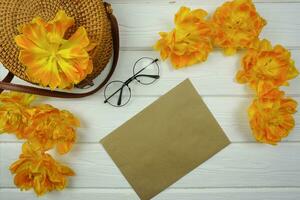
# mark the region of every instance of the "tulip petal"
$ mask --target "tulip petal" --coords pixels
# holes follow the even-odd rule
[[[24,25],[23,30],[23,36],[25,37],[38,47],[45,50],[49,48],[49,44],[47,40],[46,35],[47,35],[45,27],[41,26],[41,25],[34,23],[36,24],[30,24]]]
[[[65,12],[65,11],[62,10],[58,11],[58,12],[53,20],[49,21],[46,27],[48,32],[53,33],[54,35],[53,37],[59,38],[63,38],[65,34],[66,31],[75,23],[74,18],[70,17],[67,16]]]

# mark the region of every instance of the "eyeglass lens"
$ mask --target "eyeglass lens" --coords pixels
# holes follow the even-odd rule
[[[131,97],[131,91],[129,87],[121,81],[112,81],[106,86],[104,94],[105,96],[105,98],[110,105],[115,106],[122,106],[128,103]]]
[[[136,75],[136,79],[138,82],[142,84],[147,85],[151,84],[156,81],[155,77],[153,76],[159,76],[159,68],[157,63],[155,59],[145,57],[138,60],[135,64],[133,70],[133,75]]]

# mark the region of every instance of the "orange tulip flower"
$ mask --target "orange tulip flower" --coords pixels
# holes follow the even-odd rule
[[[84,27],[80,27],[70,38],[64,39],[66,31],[75,23],[73,18],[67,16],[64,11],[60,10],[52,21],[46,22],[42,19],[38,17],[34,18],[31,23],[25,25],[20,28],[21,35],[16,36],[15,39],[16,43],[21,49],[19,57],[20,62],[26,67],[26,73],[32,82],[37,83],[43,86],[48,86],[52,89],[59,88],[69,88],[83,80],[86,76],[92,72],[93,68],[93,64],[88,52],[94,48],[95,44],[91,43]]]
[[[4,92],[0,94],[0,134],[5,132],[8,133],[15,133],[19,138],[19,136],[22,132],[26,126],[30,117],[30,112],[28,112],[27,108],[28,104],[29,106],[35,98],[35,96],[33,95],[26,94],[14,92]]]
[[[296,111],[297,106],[297,102],[290,98],[283,98],[278,92],[277,95],[278,99],[274,98],[268,99],[269,98],[261,99],[255,99],[252,104],[249,108],[248,113],[249,118],[251,127],[253,134],[257,141],[264,143],[273,144],[273,145],[281,141],[282,138],[286,137],[295,126],[295,121],[293,115]]]
[[[25,138],[32,143],[32,145],[42,149],[46,151],[54,147],[56,147],[57,152],[61,154],[68,153],[71,149],[76,140],[76,132],[75,127],[78,127],[80,124],[79,120],[73,115],[69,112],[65,110],[61,111],[49,105],[40,105],[32,108],[32,115],[30,120],[28,124],[24,129],[23,134],[23,138]]]
[[[164,60],[170,57],[172,65],[176,68],[180,68],[192,65],[198,63],[203,62],[207,59],[208,55],[212,50],[212,45],[209,38],[211,30],[209,25],[206,21],[205,18],[207,15],[206,11],[199,9],[191,11],[191,9],[184,7],[182,7],[175,16],[175,20],[176,28],[171,32],[161,32],[160,34],[161,38],[154,47],[154,49],[160,51],[161,57]]]
[[[262,40],[259,44],[258,49],[249,49],[246,53],[242,60],[242,70],[239,71],[236,76],[239,83],[248,83],[251,87],[257,91],[259,84],[261,88],[270,88],[270,89],[279,87],[283,85],[287,85],[289,80],[293,79],[299,75],[298,71],[294,64],[294,62],[291,58],[291,55],[289,51],[280,45],[276,45],[274,48],[268,40]],[[268,86],[263,86],[264,84],[268,84]],[[274,86],[272,88],[270,84]]]
[[[23,144],[22,153],[19,158],[19,160],[13,163],[10,167],[11,173],[16,174],[14,178],[14,184],[22,190],[28,190],[32,188],[34,189],[35,193],[39,196],[51,191],[56,190],[62,190],[66,187],[68,182],[67,177],[70,176],[74,176],[75,174],[72,169],[68,167],[63,165],[56,161],[48,154],[33,146],[28,143]]]
[[[238,49],[243,49],[252,47],[257,41],[262,28],[266,25],[266,21],[258,14],[254,5],[251,0],[234,0],[229,2],[225,2],[222,6],[217,9],[213,15],[211,21],[213,32],[213,42],[216,46],[224,49],[225,55],[231,55],[235,54]]]

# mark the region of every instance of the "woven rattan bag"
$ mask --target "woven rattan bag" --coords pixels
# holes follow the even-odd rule
[[[46,96],[66,98],[78,98],[87,96],[93,94],[102,88],[110,78],[116,67],[119,54],[119,36],[117,20],[114,16],[110,5],[100,0],[0,0],[0,61],[9,71],[8,75],[0,83],[0,93],[4,90],[10,90],[29,93]],[[67,32],[67,36],[73,34],[78,27],[83,26],[86,30],[89,37],[96,43],[96,47],[92,56],[93,66],[93,72],[76,86],[78,88],[84,88],[93,83],[93,79],[97,77],[104,69],[109,61],[113,52],[113,57],[112,66],[103,82],[92,90],[84,93],[73,93],[61,91],[51,91],[53,90],[10,83],[14,76],[16,76],[28,82],[30,82],[25,72],[25,67],[18,61],[19,50],[13,38],[18,34],[18,27],[31,21],[34,17],[39,16],[46,20],[52,19],[61,8],[70,16],[74,17],[75,21],[75,25]]]

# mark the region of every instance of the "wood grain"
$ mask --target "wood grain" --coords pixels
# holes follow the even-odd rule
[[[226,189],[220,188],[222,189],[169,189],[156,197],[152,200],[197,200],[201,199],[208,200],[242,200],[283,200],[295,200],[300,198],[300,189],[298,188],[238,188],[224,188]],[[89,199],[106,200],[137,200],[139,199],[132,189],[67,189],[62,192],[54,192],[38,199],[45,200],[53,200],[51,199],[60,200],[70,199],[75,200]],[[16,189],[0,189],[0,198],[2,197],[9,200],[29,200],[36,199],[36,196],[31,192],[21,192]]]
[[[232,144],[210,159],[173,185],[171,188],[208,188],[239,187],[246,188],[273,187],[300,187],[300,172],[299,168],[300,158],[299,154],[300,148],[300,143],[282,144],[276,146],[243,143],[241,144]],[[67,164],[73,168],[77,175],[71,178],[70,185],[71,188],[129,188],[129,185],[113,162],[105,152],[100,144],[77,144],[70,153],[64,156],[57,157],[57,159]],[[9,165],[17,159],[20,152],[21,144],[10,143],[0,144],[1,181],[0,187],[14,187],[13,182],[13,178],[8,170]]]
[[[134,81],[131,86],[133,96],[159,96],[165,93],[185,79],[189,77],[202,96],[253,96],[253,92],[247,86],[238,84],[235,79],[235,75],[240,68],[240,61],[243,53],[233,56],[224,56],[222,52],[216,51],[211,53],[207,61],[190,67],[178,70],[173,69],[169,61],[159,62],[160,68],[160,73],[161,77],[155,84],[147,86],[143,86]],[[121,51],[120,56],[120,60],[116,71],[111,79],[112,80],[118,80],[125,81],[131,76],[134,63],[141,57],[146,57],[159,58],[158,52],[150,51]],[[290,96],[300,96],[300,77],[290,81],[290,86],[281,88]],[[293,60],[295,60],[296,66],[300,65],[300,50],[291,50]],[[6,72],[1,66],[0,69],[0,79],[5,76]],[[19,79],[15,79],[14,82],[24,84],[24,81],[20,81]]]
[[[202,8],[212,14],[218,6],[214,3],[205,4],[204,1],[192,1],[188,3],[179,1],[177,4],[168,4],[148,3],[142,4],[138,3],[120,4],[113,4],[114,11],[119,21],[121,33],[121,45],[123,49],[130,49],[149,50],[155,43],[159,37],[157,32],[164,31],[170,31],[174,27],[173,20],[174,15],[181,6],[184,5],[194,8]],[[298,48],[300,44],[299,36],[300,24],[296,19],[300,17],[300,3],[284,3],[257,3],[256,5],[257,9],[261,16],[267,20],[268,24],[263,30],[260,38],[266,38],[270,40],[274,43],[278,43],[293,48]]]
[[[78,143],[98,143],[99,140],[121,125],[143,109],[157,99],[157,97],[132,97],[131,102],[126,107],[120,108],[115,108],[109,105],[103,104],[104,98],[102,94],[97,94],[85,99],[73,100],[53,99],[49,99],[42,102],[48,103],[62,109],[66,109],[72,112],[77,116],[79,116],[82,122],[82,127],[78,131]],[[255,142],[248,123],[247,113],[247,109],[253,99],[250,97],[204,97],[204,100],[215,117],[231,141],[232,142]],[[288,138],[284,139],[285,142],[300,142],[300,113],[296,113],[295,117],[296,119],[296,127],[290,134]],[[22,142],[16,139],[14,135],[2,134],[0,137],[0,142]],[[300,103],[300,97],[294,98]]]
[[[198,4],[202,5],[205,4],[209,4],[217,6],[220,6],[223,2],[224,4],[224,0],[211,0],[207,1],[191,0],[108,0],[106,1],[112,4],[157,4]],[[299,3],[300,1],[300,0],[252,0],[255,4],[266,3],[274,4],[275,3]]]

